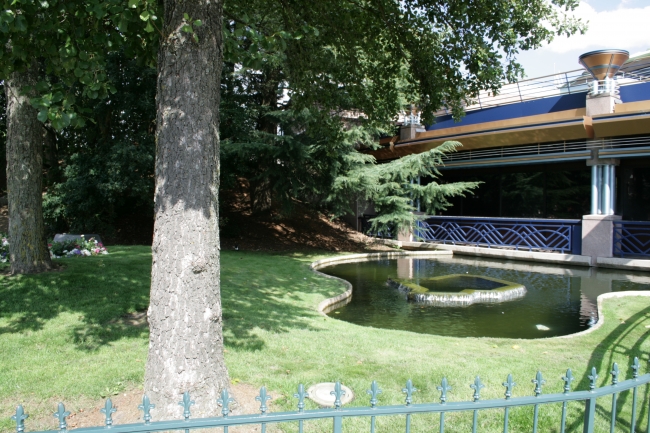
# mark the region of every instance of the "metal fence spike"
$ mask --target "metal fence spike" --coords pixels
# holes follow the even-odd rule
[[[112,402],[113,401],[109,398],[108,397],[105,403],[105,407],[100,410],[101,413],[105,414],[105,424],[106,426],[110,426],[113,424],[112,415],[114,413],[118,410],[113,406]]]
[[[16,431],[17,433],[21,433],[25,431],[24,420],[26,420],[29,416],[29,415],[25,413],[22,405],[17,405],[15,414],[10,418],[16,422]]]
[[[535,396],[538,396],[542,394],[542,387],[546,382],[543,378],[541,371],[537,371],[535,379],[531,380],[531,382],[536,385],[535,386],[534,390]]]
[[[474,384],[471,384],[469,388],[474,389],[473,399],[474,403],[480,400],[480,393],[481,389],[485,388],[485,386],[481,381],[479,376],[477,375],[475,379]]]
[[[451,390],[451,386],[449,386],[446,377],[443,377],[442,382],[441,380],[441,385],[436,387],[437,390],[441,392],[440,398],[441,404],[445,404],[447,399],[447,392]]]
[[[226,417],[230,414],[229,404],[235,401],[230,397],[227,389],[224,389],[221,393],[221,398],[217,400],[217,402],[221,407],[222,405],[222,411],[221,411],[223,416]]]
[[[266,412],[268,408],[266,404],[267,401],[271,400],[272,397],[268,395],[265,386],[260,387],[260,394],[254,398],[256,399],[255,400],[261,402],[260,409],[262,415],[264,415]]]
[[[589,389],[590,391],[594,391],[596,387],[596,382],[598,378],[597,372],[595,367],[592,367],[591,373],[592,374],[588,376],[590,382],[589,385]]]
[[[299,412],[303,412],[304,410],[305,404],[304,400],[307,396],[308,398],[308,393],[306,392],[303,384],[299,384],[297,389],[298,393],[294,394],[294,398],[298,398],[298,403],[297,407]]]
[[[138,405],[138,409],[143,411],[144,414],[143,417],[145,424],[150,424],[151,418],[150,410],[155,408],[155,404],[151,403],[149,398],[147,395],[143,395],[142,404]]]
[[[53,416],[59,420],[59,430],[64,431],[67,429],[67,424],[66,419],[70,414],[70,412],[65,410],[64,404],[63,403],[59,403],[57,408],[57,412],[53,413]]]
[[[505,399],[508,400],[512,397],[512,390],[515,385],[516,387],[516,383],[513,380],[512,374],[508,374],[506,382],[502,384],[506,389],[505,395]]]
[[[617,363],[615,362],[613,365],[612,369],[610,372],[612,379],[611,384],[614,386],[618,385],[619,368]]]
[[[571,383],[574,379],[571,369],[569,368],[566,373],[561,379],[565,382],[564,386],[563,391],[565,394],[570,392]]]
[[[183,407],[183,416],[186,421],[191,417],[191,413],[190,408],[191,406],[195,405],[195,401],[191,400],[189,391],[185,391],[183,395],[183,400],[180,402],[178,402],[178,405]]]
[[[335,397],[334,405],[335,409],[339,409],[341,406],[341,398],[346,392],[342,389],[340,381],[337,381],[335,384],[334,390],[330,392],[330,395],[334,395]]]
[[[371,389],[366,391],[371,397],[370,402],[370,404],[372,408],[376,407],[376,406],[378,402],[378,395],[382,393],[382,391],[378,386],[377,382],[376,381],[372,381],[371,385]]]
[[[411,379],[408,379],[406,383],[406,387],[402,389],[402,392],[407,394],[406,395],[405,403],[408,407],[412,402],[412,396],[413,392],[417,391],[417,388],[414,387]]]
[[[633,361],[633,363],[631,367],[632,369],[633,375],[632,373],[633,379],[638,379],[639,371],[640,366],[638,357],[635,357]]]

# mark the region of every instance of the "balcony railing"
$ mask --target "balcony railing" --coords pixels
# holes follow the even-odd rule
[[[650,257],[650,222],[628,221],[614,221],[613,253],[615,257]]]
[[[427,241],[445,244],[464,245],[492,248],[509,248],[519,250],[581,254],[581,245],[582,225],[581,220],[535,219],[507,218],[484,218],[432,216],[418,222],[417,226],[414,231],[415,237]]]

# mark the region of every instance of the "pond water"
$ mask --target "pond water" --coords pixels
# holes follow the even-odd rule
[[[540,338],[566,335],[586,330],[598,321],[596,298],[602,293],[631,290],[650,290],[650,274],[642,272],[625,272],[592,268],[556,266],[455,256],[442,258],[411,258],[378,260],[338,264],[319,269],[318,271],[350,281],[353,287],[353,295],[348,304],[337,306],[327,314],[331,317],[360,325],[379,328],[405,330],[421,333],[462,337]],[[417,285],[419,280],[454,274],[465,274],[489,277],[525,285],[527,293],[521,298],[495,303],[476,303],[466,306],[451,305],[445,306],[428,305],[407,300],[404,293],[386,284],[388,279],[410,279]]]

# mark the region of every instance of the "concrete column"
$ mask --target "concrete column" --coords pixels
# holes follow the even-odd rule
[[[596,257],[613,258],[613,222],[622,219],[621,216],[613,215],[584,215],[582,222],[582,255],[591,256],[591,265],[596,266]]]
[[[609,165],[601,165],[603,172],[603,204],[601,210],[601,215],[609,215],[610,202],[611,196],[611,191],[609,188]]]
[[[610,192],[610,205],[608,215],[614,215],[615,213],[616,186],[615,169],[615,165],[609,165],[610,175],[609,174],[610,186],[609,188]]]
[[[591,168],[591,205],[590,214],[594,215],[598,214],[598,202],[599,198],[598,177],[598,166],[594,164]]]

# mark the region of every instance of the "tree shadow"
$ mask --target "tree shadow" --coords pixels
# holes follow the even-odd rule
[[[611,371],[614,362],[622,356],[630,361],[625,365],[619,365],[620,372],[619,381],[633,378],[631,366],[634,357],[638,357],[642,371],[648,362],[648,354],[641,350],[642,344],[650,338],[650,332],[646,331],[645,325],[650,314],[650,307],[646,307],[631,316],[612,330],[596,347],[592,353],[588,362],[588,368],[580,379],[575,384],[574,389],[581,390],[589,389],[591,370],[595,366],[598,376],[598,386],[604,386],[611,383]],[[637,431],[642,420],[647,420],[648,412],[648,404],[650,396],[648,386],[642,386],[637,397],[637,414],[636,418],[637,424],[633,431]],[[616,424],[631,432],[631,420],[623,419],[618,416],[626,405],[632,401],[632,390],[618,394]],[[611,417],[611,398],[603,397],[597,401],[596,414],[603,418]],[[583,420],[580,418],[567,425],[567,432],[577,431],[583,424]],[[638,338],[630,338],[631,333],[638,332],[643,328],[642,336]],[[606,317],[605,320],[611,321],[616,319],[612,317]],[[614,302],[613,298],[605,302]]]
[[[314,318],[321,317],[316,308],[318,302],[316,294],[327,298],[344,292],[345,289],[340,282],[322,277],[308,270],[303,254],[283,255],[272,255],[247,252],[224,252],[222,258],[222,284],[221,291],[223,303],[224,340],[225,346],[250,351],[258,351],[264,349],[265,343],[257,331],[264,331],[276,334],[290,332],[297,329],[304,330],[318,330],[314,325]],[[223,271],[231,265],[239,265],[239,274],[246,273],[246,278]]]
[[[147,309],[149,298],[151,256],[146,247],[128,247],[119,249],[105,256],[63,259],[61,261],[65,268],[61,271],[34,275],[21,275],[0,277],[0,334],[6,334],[42,331],[50,321],[66,313],[72,313],[70,326],[65,326],[77,348],[86,351],[93,351],[104,345],[122,338],[139,337],[147,332],[146,328],[129,326],[114,320],[127,313]]]

